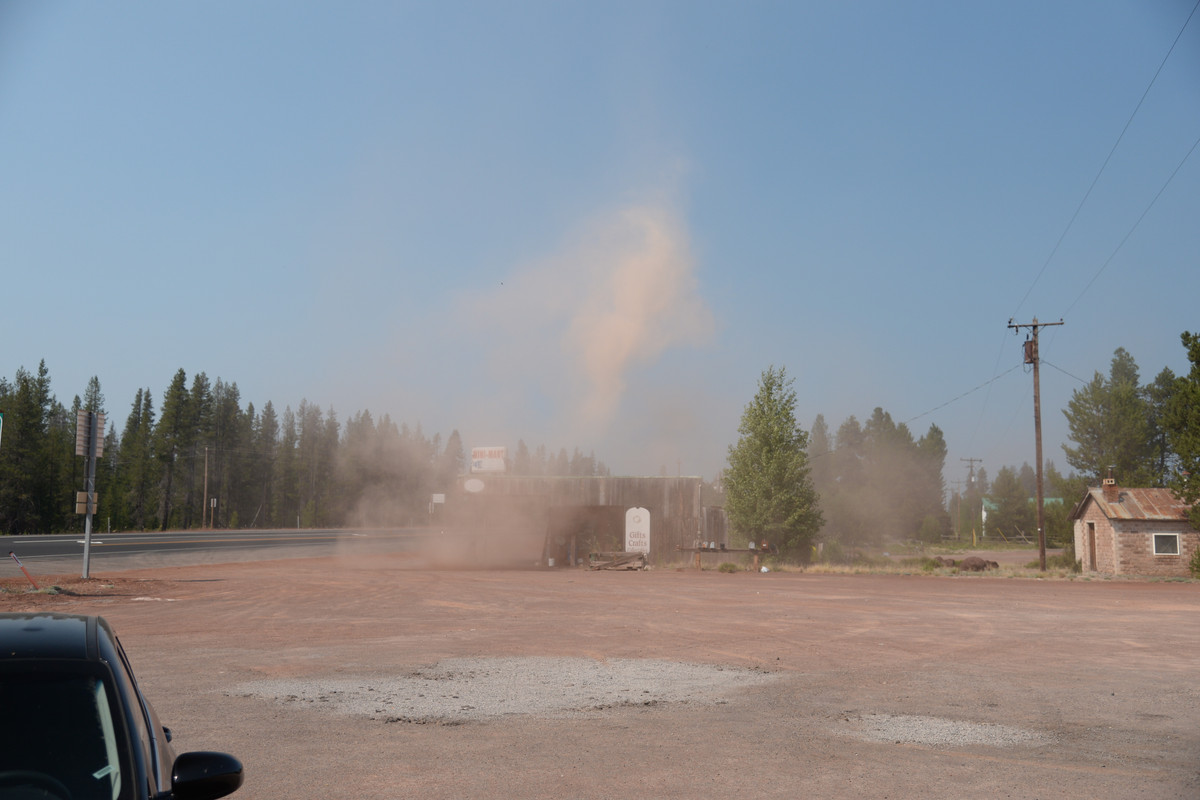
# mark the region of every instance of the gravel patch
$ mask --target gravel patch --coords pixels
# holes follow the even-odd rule
[[[875,714],[858,719],[860,727],[850,734],[856,738],[869,741],[919,744],[934,747],[944,747],[978,745],[1004,747],[1027,744],[1040,744],[1049,740],[1046,734],[996,723],[981,723],[926,716]]]
[[[393,722],[459,724],[513,715],[530,715],[559,718],[577,716],[612,708],[650,706],[667,703],[720,704],[737,690],[774,681],[777,675],[757,670],[656,660],[523,657],[449,659],[405,675],[389,677],[270,679],[244,684],[236,690],[240,695],[258,697],[288,705]]]

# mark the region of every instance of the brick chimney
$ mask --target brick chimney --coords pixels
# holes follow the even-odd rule
[[[1109,503],[1115,503],[1120,502],[1120,492],[1116,481],[1110,468],[1109,476],[1103,479],[1102,484],[1102,490],[1105,501]]]

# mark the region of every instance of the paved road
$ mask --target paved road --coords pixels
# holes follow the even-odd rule
[[[90,544],[89,573],[154,566],[324,556],[348,550],[368,552],[373,548],[395,552],[409,549],[431,533],[427,528],[368,530],[331,529],[170,531],[155,533],[93,533]],[[84,566],[84,538],[80,533],[37,536],[0,537],[0,557],[7,558],[0,574],[19,573],[18,564],[8,555],[13,552],[30,572],[45,574],[81,574]]]

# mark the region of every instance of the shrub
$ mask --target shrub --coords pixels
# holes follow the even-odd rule
[[[735,573],[741,571],[741,569],[738,565],[731,562],[723,562],[718,567],[718,571],[722,573]]]
[[[839,564],[846,563],[846,559],[841,545],[836,541],[830,541],[825,543],[821,555],[821,561],[831,564]]]
[[[943,526],[937,517],[933,515],[926,515],[922,523],[917,537],[923,542],[928,543],[936,543],[941,541],[943,532]]]
[[[1061,555],[1051,556],[1047,558],[1047,569],[1065,569],[1075,573],[1082,573],[1082,566],[1079,560],[1074,559],[1073,552],[1065,552]]]
[[[1073,558],[1073,553],[1065,551],[1062,555],[1047,556],[1046,563],[1047,570],[1058,569],[1063,569],[1071,572],[1078,573],[1082,572],[1082,566],[1080,561]],[[1026,569],[1035,571],[1040,570],[1040,560],[1029,561],[1025,566]]]
[[[1200,548],[1198,548],[1194,551],[1189,563],[1189,571],[1193,578],[1200,578]]]

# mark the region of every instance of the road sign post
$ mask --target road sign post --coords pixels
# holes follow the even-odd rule
[[[86,491],[82,493],[82,503],[77,495],[77,513],[85,513],[84,555],[82,577],[87,580],[90,576],[90,551],[93,516],[96,510],[95,476],[97,459],[103,454],[103,432],[105,424],[105,414],[96,412],[81,410],[77,414],[76,445],[76,454],[86,457]]]

